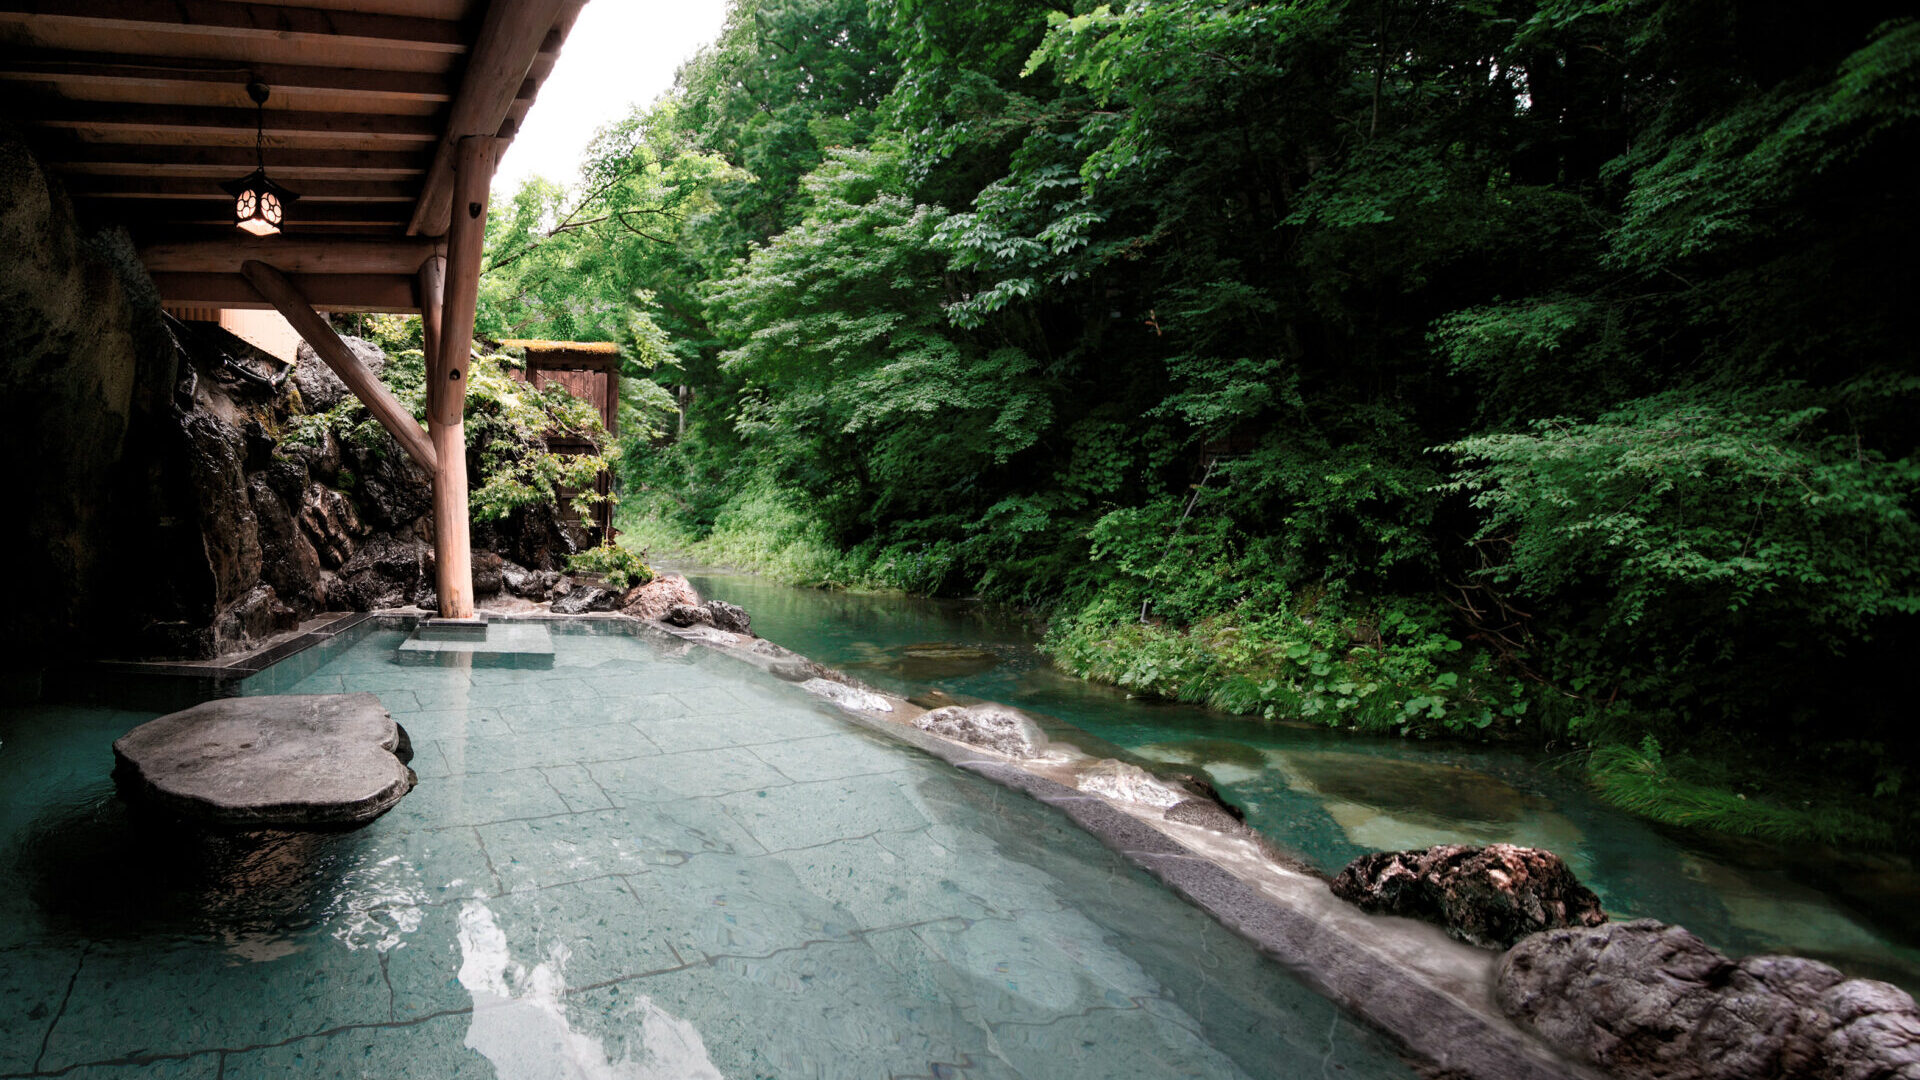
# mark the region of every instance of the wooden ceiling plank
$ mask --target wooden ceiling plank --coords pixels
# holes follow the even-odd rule
[[[185,133],[244,134],[250,142],[256,131],[256,111],[249,109],[194,108],[175,106],[77,102],[53,100],[15,107],[37,126],[96,131],[161,131]],[[438,130],[430,117],[379,114],[352,114],[266,109],[260,117],[267,139],[319,134],[355,136],[397,142],[425,143],[434,141]]]
[[[459,141],[470,136],[496,137],[541,51],[553,41],[556,28],[562,40],[583,0],[492,0],[471,53],[431,168],[408,230],[409,234],[445,235],[450,220],[454,183],[454,155]]]
[[[41,147],[42,161],[56,171],[71,174],[116,174],[238,177],[254,166],[256,158],[252,146],[178,146],[66,141]],[[404,179],[423,175],[432,158],[422,151],[308,149],[272,148],[274,175],[372,179]]]
[[[65,186],[75,197],[160,198],[206,198],[220,194],[216,183],[195,178],[140,176],[95,176],[67,176]],[[418,183],[388,180],[315,180],[295,190],[303,203],[312,201],[415,201]]]
[[[193,225],[233,227],[233,200],[216,192],[215,198],[106,198],[89,195],[75,195],[74,199],[83,214],[96,215],[132,225]],[[404,202],[325,202],[308,205],[302,202],[289,211],[287,225],[289,233],[309,227],[331,225],[372,225],[396,228],[407,220],[411,205]]]
[[[115,56],[69,50],[55,50],[41,53],[0,56],[0,81],[72,83],[78,81],[156,89],[184,83],[232,87],[244,99],[245,84],[255,77],[275,90],[320,90],[375,98],[442,104],[452,99],[452,83],[445,74],[265,63],[248,64],[155,55]]]
[[[459,21],[226,0],[92,0],[81,6],[69,0],[0,0],[0,12],[25,16],[31,21],[99,29],[191,29],[200,34],[248,38],[270,38],[284,41],[311,38],[323,40],[402,43],[410,47],[458,53],[464,51],[466,38]]]

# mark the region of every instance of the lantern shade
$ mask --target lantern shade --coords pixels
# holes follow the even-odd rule
[[[279,233],[286,205],[300,197],[271,180],[263,168],[257,168],[254,172],[239,180],[223,183],[221,187],[234,197],[234,213],[236,226],[254,235],[264,236]]]

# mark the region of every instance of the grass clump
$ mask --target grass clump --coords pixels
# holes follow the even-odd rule
[[[1889,849],[1897,844],[1896,829],[1888,822],[1842,805],[1809,800],[1799,809],[1684,776],[1690,759],[1665,756],[1658,741],[1649,736],[1638,746],[1615,744],[1594,747],[1587,760],[1587,780],[1604,800],[1623,809],[1668,825],[1705,829],[1778,843],[1819,843]]]

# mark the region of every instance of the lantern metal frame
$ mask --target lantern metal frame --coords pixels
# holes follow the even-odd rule
[[[256,236],[274,235],[280,231],[287,207],[301,196],[274,181],[268,176],[264,162],[264,104],[269,95],[269,87],[256,80],[248,82],[247,91],[256,106],[256,169],[245,177],[220,184],[221,188],[234,198],[235,226]]]

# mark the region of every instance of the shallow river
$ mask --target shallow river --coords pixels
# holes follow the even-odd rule
[[[1302,724],[1272,723],[1197,707],[1144,700],[1060,673],[1038,651],[1034,626],[995,605],[795,588],[752,576],[686,568],[701,594],[745,606],[758,634],[891,691],[913,696],[932,690],[1011,704],[1089,734],[1144,761],[1204,770],[1227,799],[1270,839],[1330,872],[1367,851],[1421,847],[1442,842],[1508,842],[1548,848],[1563,856],[1615,917],[1654,917],[1684,925],[1731,953],[1788,952],[1825,959],[1850,973],[1882,978],[1920,992],[1920,877],[1907,860],[1781,849],[1763,844],[1675,834],[1595,801],[1574,771],[1534,754],[1462,744],[1358,736]]]

